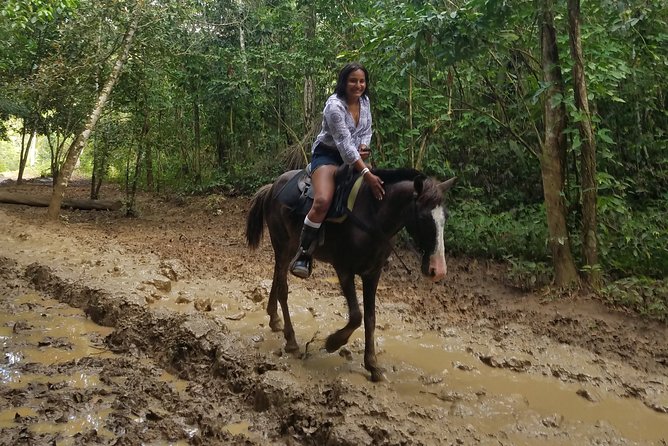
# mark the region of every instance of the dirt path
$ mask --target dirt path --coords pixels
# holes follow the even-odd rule
[[[0,204],[0,333],[4,356],[0,371],[0,444],[307,444],[326,445],[405,444],[666,444],[668,440],[668,328],[613,310],[588,296],[551,297],[548,293],[524,294],[505,286],[500,266],[468,259],[449,259],[446,283],[433,285],[417,277],[418,265],[410,251],[398,251],[413,272],[410,276],[395,258],[390,261],[379,288],[378,340],[379,360],[387,369],[387,382],[371,384],[363,368],[361,330],[338,355],[320,350],[325,336],[345,323],[345,306],[330,268],[318,263],[312,280],[290,280],[290,301],[302,354],[308,341],[308,353],[299,358],[282,354],[282,336],[269,330],[264,311],[273,266],[270,244],[251,254],[245,246],[242,232],[248,199],[216,196],[173,200],[141,196],[141,218],[127,219],[114,212],[65,211],[60,225],[43,222],[44,209]],[[48,186],[27,185],[20,191],[48,194]],[[67,193],[84,197],[88,188],[72,186]],[[117,193],[108,188],[104,198],[115,198]],[[2,190],[20,190],[10,184]]]

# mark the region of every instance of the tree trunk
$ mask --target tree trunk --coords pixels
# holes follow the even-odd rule
[[[315,125],[314,121],[316,116],[316,89],[315,80],[312,72],[308,71],[305,76],[304,83],[303,99],[304,107],[304,135],[310,134],[312,129]],[[315,8],[313,4],[306,5],[305,18],[306,23],[305,30],[305,36],[308,42],[315,42],[317,20],[316,19]],[[308,145],[302,148],[306,155]]]
[[[410,135],[410,153],[411,167],[414,168],[416,167],[415,160],[414,146],[413,127],[413,79],[412,72],[413,71],[409,70],[408,75],[408,83],[409,81],[408,90],[408,123]]]
[[[70,146],[64,162],[60,170],[53,192],[47,214],[47,218],[54,220],[58,218],[66,187],[72,174],[83,149],[91,134],[122,71],[124,65],[128,57],[134,36],[138,26],[141,8],[144,0],[138,0],[131,14],[132,20],[125,35],[121,48],[121,52],[100,94],[83,130],[75,139]]]
[[[568,0],[569,30],[569,37],[571,53],[573,60],[573,82],[575,105],[582,117],[578,123],[579,131],[582,140],[581,151],[581,167],[582,177],[581,181],[582,197],[582,220],[583,256],[587,267],[586,272],[586,279],[589,285],[596,289],[600,288],[601,274],[598,264],[597,229],[597,201],[596,162],[596,147],[588,101],[580,28],[580,0]]]
[[[154,192],[155,188],[154,182],[153,165],[152,159],[153,155],[152,146],[150,143],[147,143],[145,151],[145,158],[146,180],[146,187],[149,192]]]
[[[544,109],[545,135],[541,156],[541,166],[549,236],[548,244],[552,255],[555,277],[555,284],[560,287],[569,286],[578,283],[578,276],[572,256],[566,222],[566,210],[563,197],[565,180],[565,140],[564,131],[566,119],[566,113],[564,103],[557,99],[557,95],[563,95],[563,82],[559,60],[552,8],[552,0],[543,0],[541,43],[542,43],[542,62],[544,79],[550,86],[546,92]]]
[[[144,158],[143,162],[146,173],[146,190],[153,192],[154,190],[154,184],[152,156],[152,144],[150,139],[148,136],[150,128],[150,123],[149,106],[144,106],[144,121],[142,133],[144,137]]]
[[[193,102],[193,122],[194,144],[195,145],[194,149],[193,163],[194,179],[198,185],[201,185],[202,174],[201,169],[201,133],[200,110],[198,100],[198,95],[195,91]]]
[[[29,127],[28,119],[24,117],[24,123],[22,132],[21,145],[21,150],[19,160],[19,169],[16,184],[18,185],[22,184],[25,168],[27,164],[28,157],[35,133],[34,129]],[[26,133],[30,133],[26,144],[25,139]]]
[[[127,189],[128,193],[126,201],[127,203],[127,211],[126,216],[136,216],[137,212],[135,208],[136,198],[136,194],[138,187],[141,171],[146,150],[149,145],[149,139],[150,123],[148,110],[145,105],[143,112],[144,121],[138,139],[138,148],[131,186]]]
[[[61,200],[61,208],[70,208],[86,210],[116,210],[120,209],[122,205],[121,201],[115,200],[71,199]],[[24,194],[4,192],[0,191],[0,202],[5,203],[44,207],[50,206],[50,200],[47,196],[42,197],[38,197]]]

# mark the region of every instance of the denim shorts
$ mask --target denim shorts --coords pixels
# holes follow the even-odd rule
[[[311,163],[311,172],[315,171],[319,167],[323,165],[334,165],[339,166],[345,163],[344,162],[340,154],[336,148],[331,148],[322,144],[318,144],[314,150],[312,156]]]

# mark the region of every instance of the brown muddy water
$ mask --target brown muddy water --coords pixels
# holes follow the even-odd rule
[[[298,286],[290,295],[289,302],[294,324],[303,343],[310,342],[307,357],[297,358],[281,354],[282,334],[272,333],[266,329],[267,318],[263,302],[252,303],[254,296],[268,293],[271,281],[263,281],[257,289],[244,291],[246,284],[236,281],[209,281],[187,284],[187,289],[178,284],[172,290],[179,296],[194,294],[210,303],[214,314],[218,313],[228,320],[227,325],[247,339],[262,353],[279,355],[298,379],[307,381],[315,376],[325,379],[341,379],[355,386],[378,387],[396,394],[401,404],[444,407],[451,411],[465,412],[467,420],[478,432],[493,434],[520,420],[557,420],[562,427],[568,426],[570,443],[576,439],[586,440],[593,426],[606,424],[613,428],[623,437],[638,443],[655,443],[668,438],[668,416],[646,407],[642,402],[608,393],[597,386],[595,377],[605,371],[606,365],[601,366],[587,354],[563,345],[536,345],[533,352],[503,352],[489,346],[489,340],[476,339],[453,327],[446,328],[445,334],[419,330],[401,315],[407,313],[403,305],[386,306],[377,318],[381,322],[377,336],[378,358],[387,369],[386,374],[387,383],[378,385],[369,383],[361,361],[364,349],[363,329],[357,331],[346,348],[339,355],[326,353],[322,348],[326,336],[345,325],[346,317],[343,296],[337,296],[335,286],[330,297],[317,296]],[[564,382],[553,375],[524,373],[534,362],[558,365],[555,369],[576,368],[583,377],[592,377],[591,382],[576,383]],[[189,307],[170,299],[154,304],[168,307],[175,311],[193,311]],[[498,358],[498,367],[484,365],[480,358]],[[661,396],[664,405],[668,402],[668,396],[664,392]],[[475,395],[471,402],[461,395]],[[323,280],[335,284],[335,276]],[[519,435],[516,441],[527,442]],[[515,327],[520,335],[522,327]],[[464,400],[453,404],[450,400]]]
[[[93,245],[37,227],[16,229],[10,217],[0,211],[1,278],[0,333],[4,353],[0,366],[0,444],[314,444],[341,445],[368,444],[489,444],[562,445],[585,444],[635,445],[666,444],[668,437],[668,377],[649,373],[571,345],[561,344],[514,322],[495,329],[482,317],[469,327],[448,322],[447,315],[431,326],[412,316],[406,304],[382,301],[386,289],[379,288],[377,347],[379,361],[386,369],[384,383],[371,383],[362,365],[364,331],[360,329],[340,352],[330,355],[321,348],[327,335],[346,324],[345,303],[332,276],[292,282],[289,303],[302,353],[298,356],[284,354],[282,334],[269,331],[265,308],[270,283],[265,276],[206,279],[187,276],[176,261],[165,262],[150,254],[135,255],[114,244]]]

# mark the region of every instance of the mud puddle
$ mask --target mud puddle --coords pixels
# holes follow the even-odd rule
[[[56,372],[48,376],[28,371],[37,366],[42,369],[68,361],[78,360],[88,356],[110,357],[102,343],[102,337],[110,333],[111,329],[99,326],[87,320],[82,312],[50,299],[45,299],[34,293],[18,297],[11,302],[12,312],[0,312],[0,341],[3,347],[4,360],[0,366],[0,383],[11,390],[18,391],[40,387],[49,388],[60,386],[81,390],[86,390],[103,387],[98,376],[79,372],[64,374]],[[109,412],[109,400],[99,403],[100,409],[89,412],[63,414],[53,422],[37,422],[29,424],[26,431],[30,435],[54,434],[65,438],[72,438],[74,434],[94,429],[103,437],[110,439],[114,436],[103,427]],[[19,406],[0,409],[0,429],[11,429],[18,420],[39,418],[42,403],[39,397],[29,397]]]
[[[568,431],[570,439],[586,441],[597,427],[611,428],[621,437],[640,444],[658,443],[668,438],[668,416],[624,395],[616,395],[614,389],[606,388],[609,364],[598,361],[587,353],[567,346],[552,345],[546,338],[535,345],[535,352],[498,348],[497,342],[467,334],[454,327],[445,327],[441,333],[417,329],[403,304],[386,304],[377,316],[377,348],[379,361],[386,369],[386,383],[372,385],[363,366],[364,341],[362,327],[353,335],[348,345],[337,354],[328,354],[323,348],[326,336],[346,324],[347,313],[343,296],[337,295],[336,278],[330,277],[322,280],[333,285],[329,296],[320,296],[305,289],[299,281],[292,281],[289,302],[294,325],[302,349],[301,358],[282,353],[283,333],[272,333],[268,327],[265,305],[271,283],[264,279],[253,289],[245,282],[208,280],[174,284],[171,295],[179,297],[160,300],[153,304],[176,311],[194,312],[198,306],[225,320],[230,329],[240,334],[260,352],[278,357],[296,378],[303,382],[340,380],[352,386],[361,386],[372,392],[376,389],[393,393],[402,404],[433,408],[461,418],[478,432],[491,436],[511,426],[538,422],[545,427],[557,427]],[[653,389],[660,407],[668,406],[668,380],[658,377],[660,385]],[[575,370],[562,379],[557,376],[564,368]],[[519,435],[514,438],[528,445],[527,439]],[[580,376],[573,383],[572,376]]]
[[[3,292],[0,307],[0,340],[4,358],[0,363],[0,444],[50,444],[67,445],[95,443],[110,444],[135,427],[146,423],[146,416],[157,409],[140,407],[124,410],[121,398],[133,373],[127,369],[132,360],[110,352],[103,341],[114,329],[95,324],[80,310],[34,292],[28,294],[16,293],[0,287]],[[150,360],[144,359],[131,366],[154,375],[155,384],[164,382],[176,393],[185,390],[186,383],[159,369]],[[155,445],[188,444],[184,441],[169,441],[169,435],[155,436]],[[183,437],[193,436],[197,429],[183,431]]]

